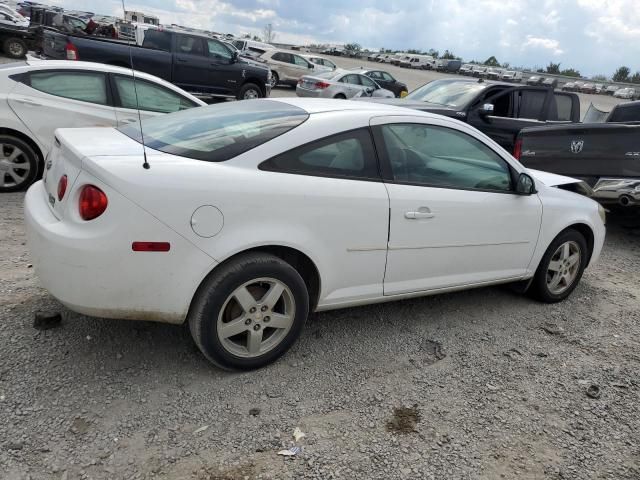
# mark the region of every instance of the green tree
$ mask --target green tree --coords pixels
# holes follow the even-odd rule
[[[502,63],[501,67],[504,68],[508,69],[510,67],[510,63],[509,62],[506,62]]]
[[[436,59],[439,58],[439,51],[435,50],[432,48],[428,50],[427,54],[431,56]]]
[[[268,43],[272,43],[274,40],[275,42],[276,34],[272,25],[273,24],[269,23],[264,27],[263,32],[263,37],[265,42]]]
[[[581,77],[581,76],[580,72],[572,68],[568,68],[570,69],[566,69],[559,72],[562,75],[572,77]]]
[[[548,66],[546,68],[546,73],[553,74],[560,74],[560,63],[556,63],[550,62]]]
[[[422,52],[421,50],[417,49],[411,49],[407,50],[407,53],[412,54],[421,54]]]
[[[492,67],[498,67],[501,65],[500,64],[496,58],[495,56],[490,56],[486,61],[485,59],[484,65],[486,65]]]
[[[615,72],[612,77],[613,82],[625,82],[629,81],[629,76],[631,72],[629,68],[629,67],[624,66],[620,66]]]
[[[454,54],[447,49],[445,51],[440,58],[445,59],[455,59],[456,57]]]
[[[594,75],[592,78],[592,80],[600,82],[604,82],[608,81],[608,78],[605,76],[607,75],[599,74],[598,75]]]
[[[640,84],[640,71],[634,73],[632,77],[630,78],[630,82],[636,84]]]

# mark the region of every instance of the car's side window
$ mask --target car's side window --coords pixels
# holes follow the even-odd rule
[[[231,51],[220,42],[212,39],[208,39],[207,41],[209,56],[212,57],[219,57],[228,60],[232,59],[232,55]]]
[[[370,87],[375,88],[376,86],[375,82],[366,76],[364,75],[360,75],[359,78],[362,85],[366,87]]]
[[[135,79],[135,85],[132,77],[118,76],[114,76],[115,84],[120,102],[119,107],[133,109],[140,108],[141,110],[165,113],[169,113],[194,107],[197,105],[190,100],[162,86],[156,85],[140,79]]]
[[[394,81],[394,78],[392,76],[385,72],[381,72],[381,74],[384,80],[387,81]]]
[[[47,71],[32,72],[29,77],[31,87],[42,92],[61,97],[87,102],[106,105],[108,102],[106,83],[106,77],[103,73],[74,71],[59,71],[55,72]]]
[[[547,91],[521,90],[517,100],[518,104],[517,114],[517,118],[537,120],[541,117],[544,105],[547,95]]]
[[[305,67],[305,68],[309,66],[309,64],[306,60],[301,57],[297,55],[293,55],[293,59],[295,64],[299,66]]]
[[[491,149],[470,135],[451,128],[420,124],[391,124],[380,127],[393,180],[398,182],[446,188],[472,189],[508,192],[513,190],[511,174],[507,162]]]
[[[356,85],[360,85],[359,76],[355,74],[348,74],[344,76],[338,81],[344,83],[352,84]]]
[[[369,71],[366,75],[371,78],[376,80],[381,79],[381,77],[380,72],[374,71],[370,72]]]
[[[293,59],[291,54],[286,53],[282,52],[276,52],[272,57],[273,60],[282,62],[287,63],[293,63]]]
[[[179,53],[195,55],[204,56],[204,49],[202,39],[198,37],[193,37],[185,35],[179,35],[177,38],[177,50]]]
[[[371,180],[380,180],[375,153],[370,133],[368,128],[363,128],[328,137],[297,148],[268,160],[260,165],[259,169],[287,173]]]

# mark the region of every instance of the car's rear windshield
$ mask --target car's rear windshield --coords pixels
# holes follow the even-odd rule
[[[118,128],[122,133],[141,143],[143,136],[145,146],[167,153],[194,159],[215,162],[225,161],[235,157],[271,140],[302,124],[309,116],[305,110],[282,102],[267,100],[245,100],[196,108],[142,120],[142,136],[139,123],[131,124]]]

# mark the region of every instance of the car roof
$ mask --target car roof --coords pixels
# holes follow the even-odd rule
[[[440,116],[399,106],[372,102],[343,100],[339,99],[328,99],[301,97],[280,97],[254,101],[274,101],[300,108],[311,114],[340,111],[365,112],[372,115],[401,115],[422,116],[426,118],[440,118]]]

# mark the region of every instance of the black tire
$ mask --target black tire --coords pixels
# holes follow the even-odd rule
[[[238,100],[244,100],[262,98],[263,94],[259,86],[253,83],[247,83],[243,84],[239,91],[237,97]]]
[[[203,282],[195,297],[188,316],[188,322],[193,339],[206,358],[219,367],[228,370],[250,370],[265,366],[273,362],[287,352],[300,336],[309,313],[309,295],[304,281],[296,270],[289,264],[276,256],[260,253],[249,253],[240,256],[221,267]],[[235,290],[253,279],[273,278],[286,286],[294,301],[293,323],[283,337],[274,347],[259,356],[245,357],[232,353],[223,343],[218,332],[219,315],[224,315],[223,307],[229,308],[229,303]],[[240,332],[240,336],[246,333],[247,342],[251,333],[248,326],[246,332]],[[252,317],[252,313],[240,313],[240,317]],[[255,324],[269,320],[265,316],[260,320],[256,320]],[[268,324],[262,323],[263,332],[267,332]]]
[[[0,145],[2,149],[0,152],[0,192],[11,192],[23,190],[29,186],[38,178],[40,162],[38,156],[31,146],[19,138],[9,135],[0,135]],[[11,163],[12,167],[1,162],[12,155],[15,149],[21,150],[22,154]],[[19,177],[18,181],[8,172],[11,172]],[[23,164],[25,168],[20,168]]]
[[[274,88],[278,85],[279,81],[279,77],[277,73],[275,71],[271,71],[271,87]]]
[[[589,255],[587,242],[581,233],[572,229],[567,229],[559,234],[549,246],[541,260],[529,290],[530,295],[540,301],[547,303],[554,303],[559,302],[567,298],[573,291],[579,283],[587,264],[587,260]],[[552,259],[561,245],[565,244],[572,241],[579,249],[579,263],[575,277],[565,290],[560,293],[554,293],[550,288],[548,282],[549,267]]]
[[[3,46],[3,50],[6,55],[11,58],[17,59],[25,57],[28,51],[28,48],[26,44],[22,39],[15,37],[10,37],[4,41]]]
[[[346,100],[346,96],[343,94],[337,94],[332,98],[337,99],[341,99]]]

